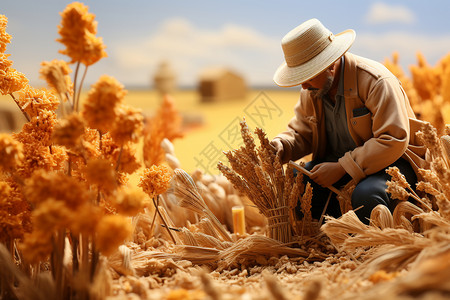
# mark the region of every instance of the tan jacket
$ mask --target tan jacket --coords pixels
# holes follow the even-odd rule
[[[415,132],[421,128],[422,122],[417,120],[399,80],[381,64],[371,60],[360,57],[346,52],[345,57],[344,82],[344,94],[348,128],[350,133],[357,147],[340,158],[339,162],[348,174],[357,182],[368,175],[375,173],[387,167],[401,157],[407,159],[416,171],[418,167],[422,168],[427,165],[424,160],[426,149],[417,142]],[[288,126],[288,130],[276,136],[274,140],[279,139],[283,145],[282,162],[299,159],[308,154],[313,153],[313,159],[323,157],[326,149],[326,135],[322,101],[313,101],[308,90],[302,89],[299,101],[295,107],[295,114]],[[366,114],[354,117],[354,109],[359,112],[364,106],[369,110]]]

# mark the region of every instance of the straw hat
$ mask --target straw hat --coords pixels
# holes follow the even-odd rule
[[[335,35],[334,35],[326,28],[322,24],[318,19],[311,19],[296,27],[283,37],[282,42],[282,47],[286,61],[277,69],[273,78],[276,84],[282,87],[290,87],[298,85],[311,79],[325,70],[345,53],[353,43],[356,33],[350,29]]]

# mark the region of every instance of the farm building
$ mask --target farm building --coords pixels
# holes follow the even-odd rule
[[[209,68],[202,71],[199,77],[199,85],[198,87],[202,102],[212,102],[230,99],[237,99],[245,97],[247,89],[246,83],[243,77],[237,73],[229,69],[222,67],[217,67],[215,68]]]

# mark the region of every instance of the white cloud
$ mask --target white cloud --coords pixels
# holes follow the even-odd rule
[[[226,24],[215,30],[196,27],[186,19],[178,18],[172,18],[164,22],[154,33],[147,37],[137,37],[115,47],[111,54],[111,58],[127,73],[126,81],[136,84],[148,84],[149,78],[162,60],[168,60],[178,75],[178,82],[182,85],[195,85],[199,73],[204,67],[221,65],[228,66],[244,75],[250,84],[270,83],[274,71],[283,58],[279,39],[266,36],[251,28],[232,24]]]
[[[448,49],[450,49],[450,36],[436,36],[420,34],[421,35],[407,32],[390,32],[381,34],[363,33],[357,34],[355,42],[350,51],[356,54],[371,58],[378,61],[383,62],[385,58],[391,58],[394,51],[398,52],[400,56],[400,62],[407,73],[410,65],[417,65],[416,53],[420,51],[431,65],[435,65],[441,58],[448,54]]]
[[[204,67],[222,65],[228,66],[244,75],[250,84],[275,86],[272,80],[273,73],[283,60],[283,55],[280,44],[282,37],[273,37],[267,36],[251,28],[232,24],[228,24],[216,29],[210,29],[200,28],[185,19],[177,18],[167,20],[152,34],[146,37],[127,38],[126,44],[123,40],[116,40],[121,44],[108,46],[111,61],[115,64],[110,66],[110,70],[115,70],[115,75],[117,79],[126,85],[149,85],[153,75],[161,61],[168,60],[177,74],[179,85],[195,86],[200,72]],[[400,53],[400,62],[405,71],[409,73],[409,65],[417,65],[416,53],[420,50],[431,65],[435,65],[450,50],[450,36],[438,35],[429,35],[403,31],[382,33],[357,32],[356,40],[350,51],[357,54],[382,62],[396,52]]]
[[[366,21],[371,24],[392,23],[401,23],[410,24],[414,22],[416,18],[414,14],[411,10],[404,6],[400,5],[392,5],[380,2],[376,2],[371,6],[369,11],[366,17]]]

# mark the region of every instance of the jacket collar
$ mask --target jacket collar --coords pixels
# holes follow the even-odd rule
[[[345,54],[345,58],[344,81],[344,96],[347,97],[358,97],[357,82],[357,61],[354,55],[348,52]]]

